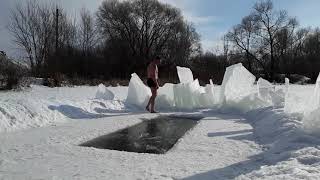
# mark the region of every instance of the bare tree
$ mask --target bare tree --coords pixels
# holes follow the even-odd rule
[[[78,28],[79,41],[79,45],[81,50],[84,55],[87,55],[92,52],[92,51],[94,47],[97,43],[97,32],[95,28],[95,21],[93,17],[87,9],[83,8],[80,12],[80,20]]]
[[[195,46],[197,37],[193,28],[185,23],[179,10],[168,5],[162,4],[156,0],[137,0],[120,2],[116,0],[104,1],[97,14],[98,26],[107,39],[120,39],[127,44],[132,55],[148,59],[156,54],[160,54],[167,55],[168,52],[172,52],[172,49],[167,49],[172,47],[172,43],[186,42],[182,48],[189,51],[196,49]],[[191,54],[190,52],[186,52],[187,54]]]
[[[244,52],[248,65],[249,72],[250,71],[252,71],[253,61],[255,61],[264,69],[265,69],[265,65],[259,57],[256,39],[256,34],[259,29],[259,25],[255,20],[253,15],[250,15],[243,18],[241,24],[236,25],[226,36],[229,40],[233,42],[237,48]]]
[[[282,30],[286,29],[290,26],[295,26],[296,21],[291,19],[287,14],[286,10],[276,11],[273,8],[273,4],[271,0],[264,0],[255,4],[254,8],[254,12],[252,14],[255,20],[259,25],[259,30],[257,34],[260,38],[260,44],[266,46],[261,46],[260,50],[261,50],[263,54],[268,56],[270,60],[270,79],[273,80],[276,67],[276,56],[275,49],[278,42],[276,41],[277,35]]]
[[[43,64],[45,60],[49,55],[51,49],[51,44],[50,39],[53,35],[53,30],[52,26],[54,19],[51,9],[52,9],[50,5],[40,4],[35,1],[27,1],[26,5],[24,6],[20,3],[16,5],[15,9],[12,10],[11,15],[11,22],[9,26],[9,30],[12,34],[14,38],[14,42],[26,52],[28,56],[29,62],[34,74],[38,75]]]
[[[297,20],[288,16],[286,11],[283,10],[279,11],[274,11],[272,0],[262,0],[255,4],[253,8],[253,11],[250,15],[243,18],[241,23],[237,25],[229,32],[227,36],[246,58],[248,63],[248,68],[251,72],[253,69],[253,61],[261,68],[262,68],[267,78],[274,80],[274,74],[279,68],[280,61],[288,61],[288,57],[289,51],[292,51],[294,44],[294,37],[296,28],[298,25]]]
[[[315,80],[316,80],[319,72],[320,66],[320,60],[319,62],[320,56],[320,29],[318,28],[317,28],[311,32],[306,38],[304,44],[304,50],[305,58],[308,64],[307,69],[310,73],[312,79]]]

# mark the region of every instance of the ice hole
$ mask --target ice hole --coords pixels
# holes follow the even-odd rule
[[[170,150],[183,135],[197,124],[201,117],[187,117],[165,116],[161,116],[154,119],[149,120],[145,120],[138,124],[118,131],[113,133],[101,136],[79,145],[81,146],[92,147],[102,149],[108,149],[113,150],[133,152],[142,153],[163,154]]]

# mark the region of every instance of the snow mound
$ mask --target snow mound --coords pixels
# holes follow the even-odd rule
[[[21,91],[16,91],[0,92],[0,132],[9,132],[24,129],[52,125],[56,125],[62,123],[69,122],[76,119],[93,119],[107,116],[111,113],[123,113],[125,106],[121,100],[116,100],[96,99],[97,86],[91,87],[86,86],[50,88],[42,86],[32,85],[31,88]],[[114,92],[113,94],[117,95],[117,99],[124,99],[121,94],[127,95],[126,87],[111,87],[113,88],[108,88]]]
[[[127,104],[135,105],[136,106],[142,108],[146,106],[149,99],[151,95],[151,91],[143,82],[136,73],[133,73],[129,83],[128,93],[126,101]]]
[[[185,67],[181,67],[177,66],[177,71],[180,82],[181,83],[192,83],[194,80],[193,74],[191,70],[190,69]]]
[[[95,97],[97,98],[95,99],[111,100],[113,100],[115,96],[115,95],[102,84],[101,83],[98,87]]]
[[[0,132],[8,132],[16,130],[42,126],[59,123],[66,120],[60,116],[55,112],[48,109],[47,107],[48,101],[38,99],[31,96],[26,95],[25,97],[20,97],[17,99],[12,99],[0,100]]]
[[[260,143],[266,147],[265,151],[261,154],[266,164],[264,164],[258,169],[242,175],[235,179],[298,179],[318,179],[319,175],[320,150],[317,146],[320,142],[318,138],[304,134],[300,129],[301,125],[299,118],[292,116],[289,117],[279,109],[269,108],[264,109],[259,109],[249,112],[246,117],[250,121],[255,131],[255,135],[259,140]]]

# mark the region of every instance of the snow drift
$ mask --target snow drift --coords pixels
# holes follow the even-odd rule
[[[96,87],[88,87],[84,86],[72,88],[68,87],[50,88],[42,86],[32,85],[31,88],[23,91],[9,91],[0,93],[0,132],[8,132],[17,130],[58,124],[80,119],[91,119],[103,117],[113,112],[123,112],[125,107],[123,103],[120,99],[124,99],[120,93],[128,94],[126,91],[122,92],[123,87],[117,88],[107,88],[103,85]],[[121,92],[116,94],[110,91],[110,89],[115,89],[114,92]]]

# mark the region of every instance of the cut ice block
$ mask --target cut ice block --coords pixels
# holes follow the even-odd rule
[[[306,115],[310,113],[315,110],[320,108],[320,72],[316,82],[315,88],[313,94],[310,99],[307,106],[306,105],[306,109],[304,113]]]
[[[135,105],[142,108],[146,106],[147,102],[151,95],[151,90],[146,86],[145,85],[136,73],[135,73],[130,76],[132,76],[130,80],[128,91],[127,100],[126,98],[126,103],[133,105]]]
[[[115,95],[102,84],[101,83],[98,87],[95,97],[97,99],[109,100],[113,100],[115,96]]]
[[[273,89],[274,87],[270,82],[262,78],[259,78],[258,82],[257,83],[259,89]]]
[[[177,66],[177,71],[180,82],[181,83],[192,83],[194,80],[193,74],[191,70],[190,69],[185,67],[181,67]]]
[[[164,86],[159,88],[158,95],[156,99],[156,107],[160,109],[166,109],[173,108],[175,106],[174,97],[174,92],[175,84],[167,83]]]
[[[177,84],[174,89],[174,96],[175,106],[180,109],[191,109],[200,107],[199,101],[199,97],[201,93],[204,93],[204,91],[199,84],[199,82],[197,78],[196,80],[191,83],[186,83],[188,84],[183,83]]]
[[[273,100],[273,99],[277,97],[272,97],[275,95],[274,90],[274,86],[268,81],[262,78],[259,78],[258,83],[257,81],[258,95],[260,98],[271,106],[274,105]]]
[[[320,72],[319,75],[317,79],[316,84],[314,91],[314,92],[308,103],[305,107],[303,122],[303,126],[306,131],[313,134],[320,135],[319,131],[320,129],[320,88]]]
[[[230,66],[230,67],[227,68],[225,73],[224,75],[223,82],[221,88],[220,101],[224,103],[233,102],[234,102],[238,101],[252,93],[253,87],[253,85],[255,81],[255,76],[248,71],[241,63]]]

